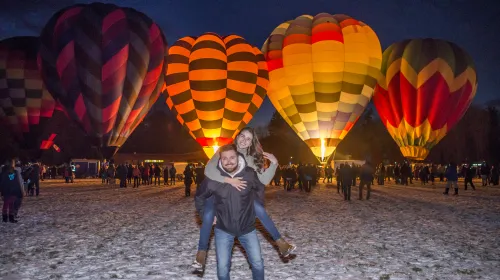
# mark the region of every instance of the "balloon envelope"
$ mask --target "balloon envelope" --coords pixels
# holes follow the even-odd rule
[[[310,148],[317,157],[323,159],[333,153],[339,143],[353,126],[366,107],[373,93],[380,68],[382,53],[378,37],[367,24],[344,15],[333,15],[322,13],[315,16],[305,15],[279,25],[271,34],[264,44],[262,50],[268,63],[270,84],[268,91],[268,96],[276,109],[296,133]]]
[[[165,39],[159,27],[147,16],[133,9],[120,7],[110,4],[94,3],[89,5],[77,5],[61,10],[52,17],[43,29],[41,36],[40,66],[43,78],[48,88],[65,107],[73,119],[77,121],[87,134],[95,140],[94,144],[100,148],[106,158],[112,156],[141,122],[158,97],[163,86],[163,71],[165,55]]]
[[[407,159],[424,160],[430,151],[463,116],[471,103],[477,89],[477,80],[475,68],[471,57],[463,50],[453,43],[435,39],[413,39],[396,43],[387,48],[383,53],[382,73],[373,98],[375,106],[386,128],[400,148],[402,153]]]
[[[174,43],[168,52],[168,66],[166,72],[166,84],[167,104],[176,115],[179,122],[187,128],[190,134],[203,148],[209,159],[220,146],[231,143],[238,132],[248,124],[262,103],[265,97],[268,83],[268,76],[267,65],[260,50],[248,44],[242,37],[235,35],[223,37],[213,33],[207,33],[197,37],[184,37]]]
[[[39,41],[37,37],[13,37],[0,42],[0,119],[4,125],[8,127],[21,148],[31,157],[36,157],[40,156],[40,150],[47,149],[45,142],[54,140],[57,135],[58,127],[65,124],[68,120],[62,109],[46,89],[40,76],[37,63],[37,56]]]

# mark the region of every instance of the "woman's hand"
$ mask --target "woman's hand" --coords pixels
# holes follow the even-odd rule
[[[276,157],[272,154],[271,153],[263,152],[263,154],[264,158],[268,160],[272,163],[277,165],[278,163],[278,161]]]
[[[217,217],[215,215],[214,218],[213,225],[215,225],[217,221]]]
[[[232,178],[227,177],[223,180],[225,180],[225,182],[230,184],[239,191],[241,191],[245,189],[247,184],[247,182],[242,180],[243,179],[242,177],[238,177]]]

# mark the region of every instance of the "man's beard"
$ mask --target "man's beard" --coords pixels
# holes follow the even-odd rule
[[[232,173],[237,170],[238,166],[238,164],[233,165],[235,166],[229,167],[225,167],[223,166],[224,171],[226,171],[228,173]]]

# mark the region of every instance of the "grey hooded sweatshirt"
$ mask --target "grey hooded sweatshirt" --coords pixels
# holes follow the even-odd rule
[[[207,164],[205,168],[205,176],[212,180],[223,183],[225,178],[226,177],[222,176],[220,171],[218,168],[218,164],[220,157],[219,151],[217,151]],[[270,183],[274,176],[277,168],[277,164],[271,163],[269,167],[261,173],[257,172],[257,176],[262,184],[267,185]],[[257,171],[257,167],[255,165],[253,156],[247,154],[247,149],[239,149],[238,147],[238,152],[243,155],[248,167],[250,167]]]

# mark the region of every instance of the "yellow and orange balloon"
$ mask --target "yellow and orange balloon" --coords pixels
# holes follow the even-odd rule
[[[216,151],[218,147],[232,142],[237,133],[249,123],[255,113],[261,105],[266,94],[269,80],[266,61],[259,49],[248,44],[241,36],[233,35],[222,37],[213,33],[206,33],[198,37],[184,37],[173,44],[168,51],[168,66],[166,72],[166,87],[167,103],[169,107],[177,116],[178,121],[186,127],[192,137],[201,145],[207,156],[211,158]]]
[[[333,15],[322,13],[315,16],[303,15],[276,27],[264,44],[262,50],[268,63],[270,80],[268,96],[276,109],[296,133],[310,148],[316,157],[322,161],[334,152],[339,143],[347,134],[356,122],[371,99],[380,69],[382,57],[382,51],[378,37],[367,24],[344,15]]]

